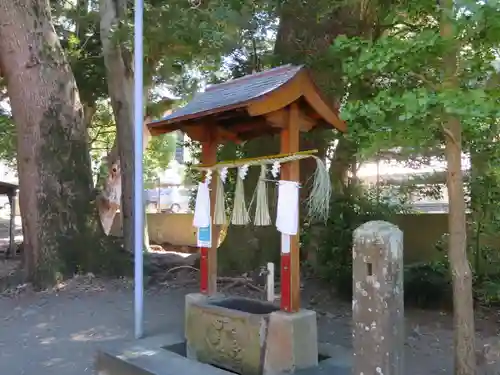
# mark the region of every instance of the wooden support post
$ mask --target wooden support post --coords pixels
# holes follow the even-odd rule
[[[275,298],[275,270],[274,263],[270,262],[266,264],[268,265],[267,266],[266,288],[267,301],[272,302],[274,302]]]
[[[291,236],[282,234],[281,241],[281,310],[288,312],[297,312],[300,308],[300,268],[299,245],[299,235]],[[288,124],[281,132],[281,149],[280,153],[293,153],[299,151],[299,108],[295,102],[289,107],[288,116]],[[300,182],[299,160],[286,163],[281,166],[281,179],[286,180]]]
[[[211,225],[211,248],[200,248],[200,285],[201,293],[208,295],[214,295],[217,291],[217,250],[219,238],[219,227],[214,225],[213,222],[215,207],[217,176],[213,174],[210,186],[210,199]],[[202,164],[215,164],[217,160],[217,143],[214,139],[210,139],[202,143]]]

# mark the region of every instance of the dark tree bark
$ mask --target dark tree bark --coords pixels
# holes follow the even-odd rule
[[[121,205],[120,209],[122,217],[124,242],[126,250],[132,251],[133,245],[133,225],[132,221],[134,166],[133,131],[133,93],[134,85],[133,76],[132,57],[129,51],[123,48],[113,31],[120,29],[120,20],[125,19],[127,8],[127,2],[122,0],[100,0],[100,32],[106,69],[106,76],[108,83],[108,92],[110,96],[117,127],[117,138],[115,146],[108,157],[109,168],[115,168],[118,164],[121,181]]]
[[[0,1],[0,69],[6,81],[17,131],[18,162],[20,189],[20,208],[23,219],[25,268],[28,279],[41,287],[56,280],[60,277],[77,271],[86,264],[90,252],[100,245],[100,229],[95,219],[92,195],[93,190],[86,128],[83,119],[83,110],[73,74],[62,50],[53,26],[48,2],[43,0]]]

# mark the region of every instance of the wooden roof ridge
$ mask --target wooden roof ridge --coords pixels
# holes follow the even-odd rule
[[[224,89],[231,85],[245,83],[251,80],[259,79],[268,76],[280,73],[281,72],[295,68],[297,69],[297,74],[303,67],[303,65],[295,66],[291,64],[287,64],[282,66],[281,66],[259,72],[254,73],[250,74],[240,77],[228,80],[228,81],[215,84],[211,85],[206,88],[205,92],[211,92],[220,89]]]
[[[250,101],[258,99],[262,96],[282,86],[296,76],[298,72],[302,69],[302,66],[285,65],[284,66],[253,74],[211,86],[209,90],[195,94],[193,98],[188,104],[183,107],[179,108],[172,113],[159,120],[150,123],[148,126],[152,129],[163,124],[178,122],[239,108],[245,107]]]

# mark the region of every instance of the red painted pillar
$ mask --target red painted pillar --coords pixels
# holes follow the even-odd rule
[[[290,286],[291,282],[290,265],[291,264],[290,259],[290,253],[284,253],[282,248],[281,257],[281,283],[280,287],[281,297],[281,302],[280,307],[282,311],[290,312],[291,308],[291,291]]]
[[[287,312],[296,312],[300,310],[300,270],[299,247],[299,238],[298,234],[294,236],[285,235],[281,234],[281,310]],[[288,109],[288,122],[285,127],[281,132],[281,153],[284,154],[299,152],[299,110],[296,104],[292,104]],[[299,160],[286,163],[281,166],[280,179],[299,182]]]
[[[200,247],[200,292],[203,294],[208,294],[209,273],[208,272],[208,248],[204,247]]]
[[[218,234],[218,229],[212,222],[211,227],[211,248],[204,247],[200,248],[200,292],[207,295],[214,295],[217,291],[217,256]],[[202,142],[202,152],[201,163],[207,165],[212,165],[216,163],[217,159],[217,143],[215,139],[209,138],[206,142]],[[210,205],[211,217],[213,221],[215,207],[215,193],[217,180],[214,175],[209,186],[210,190]]]

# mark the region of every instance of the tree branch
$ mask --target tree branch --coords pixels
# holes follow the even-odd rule
[[[437,85],[431,81],[426,77],[423,75],[422,74],[411,71],[410,70],[409,74],[414,77],[420,80],[427,86],[432,89],[432,90],[437,91],[438,89]]]
[[[440,126],[442,126],[442,130],[446,137],[447,137],[451,140],[453,144],[458,145],[458,143],[456,139],[450,130],[448,129],[443,125]]]

